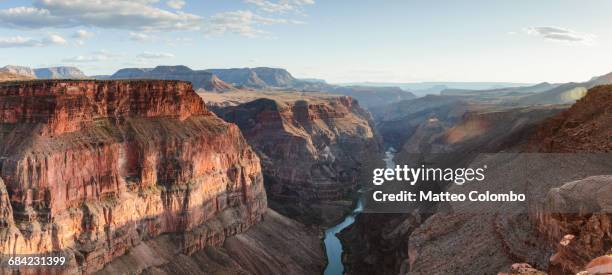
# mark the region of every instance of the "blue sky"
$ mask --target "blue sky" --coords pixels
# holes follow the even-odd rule
[[[612,71],[612,17],[608,15],[612,7],[612,1],[604,0],[580,1],[552,0],[463,1],[323,0],[219,0],[215,1],[147,0],[48,0],[23,1],[0,0],[0,63],[38,67],[61,65],[75,65],[90,75],[112,73],[120,68],[183,64],[195,69],[266,66],[286,68],[297,77],[320,78],[336,83],[370,81],[382,82],[461,81],[555,82],[582,81]]]

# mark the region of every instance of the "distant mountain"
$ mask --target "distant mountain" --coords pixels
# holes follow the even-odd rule
[[[578,83],[573,82],[559,85],[549,90],[538,93],[521,98],[516,101],[516,105],[537,105],[560,104],[570,104],[575,102],[586,95],[588,90],[596,86],[612,84],[612,73],[591,78],[589,81]]]
[[[593,77],[590,81],[588,81],[589,84],[594,87],[594,86],[603,85],[607,85],[612,83],[612,72],[605,75]]]
[[[559,86],[561,84],[552,84],[545,82],[543,82],[538,84],[530,86],[512,87],[508,87],[496,89],[483,90],[465,89],[445,89],[440,92],[441,95],[472,95],[495,94],[499,95],[510,94],[519,94],[538,93],[546,91],[554,88]]]
[[[88,78],[82,71],[75,67],[67,67],[56,67],[42,68],[34,69],[35,74],[38,79],[81,79]]]
[[[21,75],[13,73],[2,71],[0,71],[0,82],[8,81],[27,80],[34,79],[33,77]]]
[[[410,91],[418,96],[422,96],[430,94],[438,94],[442,91],[448,89],[482,90],[498,89],[502,88],[513,87],[529,86],[533,84],[508,82],[415,82],[411,83],[391,82],[356,82],[354,83],[345,83],[339,85],[346,86],[356,86],[354,85],[373,87],[389,86],[398,87],[404,90]]]
[[[140,78],[144,76],[144,75],[153,70],[153,68],[124,68],[126,69],[121,69],[109,77],[109,79],[121,79]]]
[[[358,100],[363,107],[370,108],[376,106],[383,105],[407,99],[411,99],[416,96],[409,92],[404,91],[397,87],[379,87],[357,86],[340,86],[327,84],[324,80],[316,79],[298,79],[292,76],[286,69],[260,67],[256,68],[213,69],[204,70],[218,76],[222,80],[237,86],[259,89],[282,90],[290,90],[306,92],[325,92],[350,96]]]
[[[298,80],[310,83],[320,83],[327,84],[327,82],[326,81],[322,79],[310,78],[301,78]]]
[[[20,66],[8,65],[0,69],[0,72],[10,73],[11,74],[24,76],[32,78],[36,78],[36,75],[33,69],[29,68],[30,67]]]
[[[299,80],[293,77],[287,70],[278,68],[258,67],[256,68],[243,68],[221,69],[212,69],[204,70],[217,76],[222,80],[235,86],[241,86],[258,89],[271,88],[292,88],[304,81]]]
[[[417,97],[413,93],[405,91],[397,87],[378,87],[356,86],[339,86],[329,90],[330,93],[347,95],[357,99],[361,106],[369,109],[403,100],[409,100]]]
[[[196,89],[202,89],[206,91],[223,92],[234,89],[233,86],[223,81],[216,76],[209,72],[200,70],[193,70],[185,66],[180,65],[178,66],[158,66],[154,68],[131,68],[121,69],[108,78],[111,79],[149,79],[172,80],[179,80],[191,82],[195,90]]]
[[[17,66],[9,65],[2,68],[0,68],[0,72],[6,72],[29,77],[29,78],[46,79],[82,79],[87,77],[82,71],[75,67],[57,67],[41,68],[33,69],[28,67],[22,66]]]

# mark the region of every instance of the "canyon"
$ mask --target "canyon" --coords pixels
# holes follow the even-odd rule
[[[470,108],[457,108],[457,101],[445,95],[429,108],[397,108],[401,104],[409,106],[409,102],[394,103],[381,112],[374,111],[374,116],[387,142],[400,148],[395,159],[399,164],[434,164],[444,167],[480,167],[484,164],[490,165],[486,177],[492,180],[485,185],[469,188],[478,191],[527,190],[528,203],[506,208],[501,203],[481,206],[475,203],[454,203],[440,204],[431,209],[421,208],[411,213],[401,214],[359,214],[354,224],[340,234],[345,248],[344,262],[349,274],[464,274],[468,273],[491,274],[503,273],[519,274],[518,269],[536,274],[574,274],[585,270],[590,260],[612,252],[612,237],[609,205],[612,167],[609,153],[611,91],[611,86],[598,86],[591,89],[569,109],[564,105],[516,107],[485,104],[462,104]],[[440,184],[438,188],[454,193],[465,192],[456,185]],[[470,102],[469,97],[462,97],[461,101]],[[399,129],[413,129],[403,134]],[[448,113],[458,114],[449,118]]]
[[[371,168],[382,164],[382,152],[380,141],[375,134],[370,116],[354,99],[344,96],[307,93],[277,92],[244,92],[218,94],[200,93],[213,111],[228,122],[236,123],[261,159],[265,184],[271,207],[281,213],[305,223],[328,226],[340,220],[351,208],[357,189],[368,179]]]
[[[415,98],[411,93],[392,87],[333,86],[322,81],[294,79],[287,71],[269,68],[213,70],[192,70],[184,66],[122,69],[107,80],[33,80],[22,67],[0,72],[0,229],[0,248],[4,255],[62,253],[69,258],[63,273],[136,274],[317,274],[326,268],[322,229],[326,228],[325,245],[330,246],[338,230],[341,243],[326,252],[341,250],[345,273],[352,274],[457,274],[461,273],[510,274],[570,274],[594,267],[590,261],[611,252],[610,186],[612,137],[612,88],[608,74],[583,83],[548,84],[481,91],[445,90],[442,94]],[[525,191],[528,201],[511,207],[452,202],[421,206],[406,214],[363,213],[358,190],[371,184],[372,169],[384,167],[383,150],[387,150],[387,162],[414,166],[423,163],[444,167],[489,166],[486,183],[471,189],[481,192]],[[434,191],[463,192],[459,187],[442,182],[432,186]],[[335,262],[326,272],[338,272],[342,266]],[[24,267],[22,274],[38,273]],[[566,93],[577,87],[585,91]]]
[[[4,255],[63,253],[69,262],[61,271],[67,274],[100,272],[112,274],[172,271],[180,265],[179,274],[216,270],[221,273],[229,270],[260,274],[303,270],[304,274],[322,270],[324,262],[319,233],[268,209],[259,157],[243,137],[238,127],[223,121],[209,111],[189,83],[180,81],[142,80],[110,81],[78,80],[34,80],[0,84],[0,214],[0,249]],[[290,252],[283,249],[286,242],[295,243],[298,250]],[[51,272],[51,270],[30,270],[22,268],[23,273]]]

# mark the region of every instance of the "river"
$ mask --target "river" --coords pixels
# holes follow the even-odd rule
[[[330,228],[325,231],[325,237],[324,241],[328,263],[323,275],[341,275],[344,271],[344,267],[342,263],[342,256],[343,248],[341,243],[336,234],[340,232],[354,222],[357,214],[363,211],[363,203],[361,199],[359,199],[353,211],[348,215],[345,218],[342,222]],[[385,152],[385,156],[384,160],[387,168],[392,168],[396,166],[393,160],[395,155],[395,151],[393,147],[391,147]]]

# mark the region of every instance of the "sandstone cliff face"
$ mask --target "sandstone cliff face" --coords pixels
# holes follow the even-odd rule
[[[360,180],[369,177],[371,163],[379,158],[379,144],[374,134],[368,114],[351,97],[337,96],[319,96],[262,94],[258,93],[260,98],[233,106],[213,108],[215,112],[227,121],[235,123],[240,127],[249,143],[253,146],[262,160],[266,186],[273,208],[292,217],[301,217],[301,221],[321,223],[317,219],[332,221],[341,217],[341,212],[333,217],[323,217],[330,209],[321,209],[321,203],[342,200],[350,201],[350,195],[354,194]],[[349,208],[349,202],[341,205],[343,209]]]
[[[144,241],[167,232],[182,253],[190,254],[210,245],[221,245],[227,237],[243,232],[260,220],[267,206],[259,159],[244,139],[236,126],[222,121],[206,109],[202,101],[188,83],[176,81],[31,81],[0,85],[0,175],[7,189],[0,188],[0,251],[4,254],[22,254],[61,251],[68,255],[70,264],[67,273],[96,271]]]

